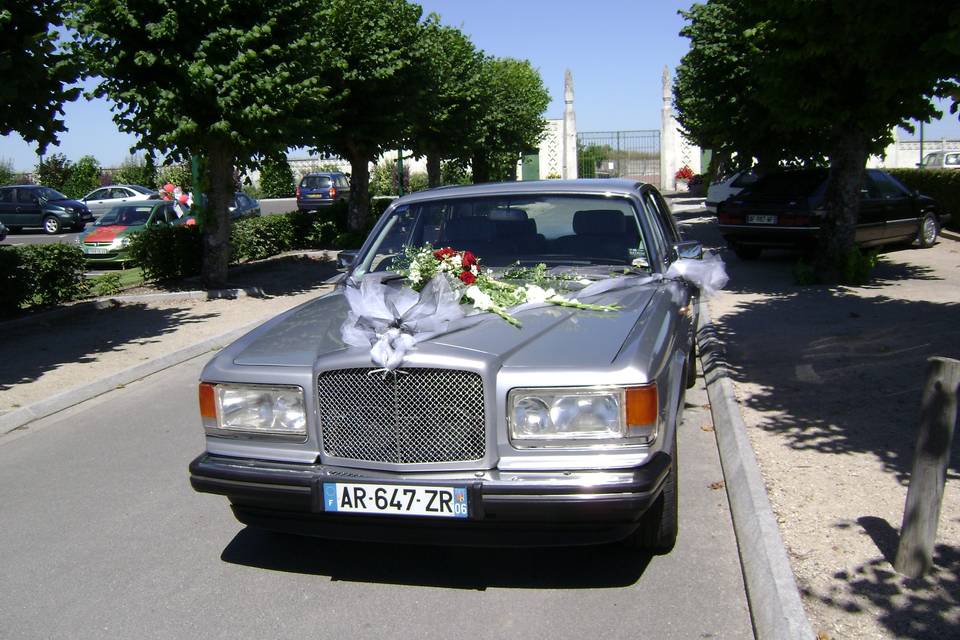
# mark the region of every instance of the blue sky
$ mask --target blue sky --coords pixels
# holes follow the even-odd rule
[[[593,3],[563,0],[421,0],[423,11],[440,13],[443,23],[461,28],[477,46],[491,55],[527,59],[539,70],[552,98],[546,117],[561,117],[563,106],[563,76],[567,67],[573,72],[577,126],[579,131],[598,131],[659,128],[661,99],[661,77],[664,64],[674,69],[686,51],[688,41],[677,34],[684,23],[676,10],[690,6],[691,0],[604,0]],[[120,133],[112,121],[108,102],[82,100],[65,106],[67,132],[61,136],[60,146],[48,148],[47,153],[59,152],[74,160],[91,153],[105,166],[116,166],[127,156],[134,137]],[[17,170],[28,170],[36,164],[35,148],[13,135],[0,137],[0,159],[10,159]],[[926,138],[960,138],[960,121],[947,113],[941,121],[925,126]]]

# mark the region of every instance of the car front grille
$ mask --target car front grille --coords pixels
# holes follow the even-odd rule
[[[329,456],[365,461],[401,464],[413,464],[480,460],[485,454],[485,427],[483,385],[481,375],[472,372],[427,368],[409,368],[387,373],[367,368],[325,371],[318,376],[318,403],[324,453]]]

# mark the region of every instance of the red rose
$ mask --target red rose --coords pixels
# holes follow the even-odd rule
[[[477,264],[477,258],[472,252],[468,251],[464,251],[462,258],[462,265],[464,269],[468,269],[473,265]]]
[[[461,281],[468,285],[473,285],[476,280],[476,276],[472,273],[468,271],[463,271],[458,275]]]
[[[436,260],[442,260],[455,254],[455,252],[451,247],[446,247],[435,251],[433,254]]]

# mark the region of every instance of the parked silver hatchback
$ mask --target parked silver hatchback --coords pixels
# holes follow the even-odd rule
[[[334,291],[276,317],[223,350],[204,368],[198,390],[207,450],[190,464],[191,485],[198,491],[226,495],[238,520],[253,527],[334,538],[463,544],[526,545],[587,544],[619,540],[658,553],[672,549],[677,533],[677,435],[686,389],[695,378],[694,338],[700,289],[723,285],[722,261],[702,259],[699,243],[683,241],[663,197],[652,186],[621,179],[506,183],[431,190],[394,200],[360,250],[340,256],[347,273]]]

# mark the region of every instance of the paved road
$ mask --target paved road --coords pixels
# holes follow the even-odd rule
[[[195,385],[203,360],[198,358],[0,438],[0,559],[4,586],[0,606],[0,638],[440,638],[749,638],[752,634],[725,492],[707,486],[722,479],[702,385],[689,394],[687,418],[681,428],[681,533],[677,548],[667,557],[638,556],[614,546],[570,549],[501,550],[374,545],[303,539],[246,529],[234,521],[223,498],[193,493],[189,486],[186,465],[204,446],[195,408]]]

